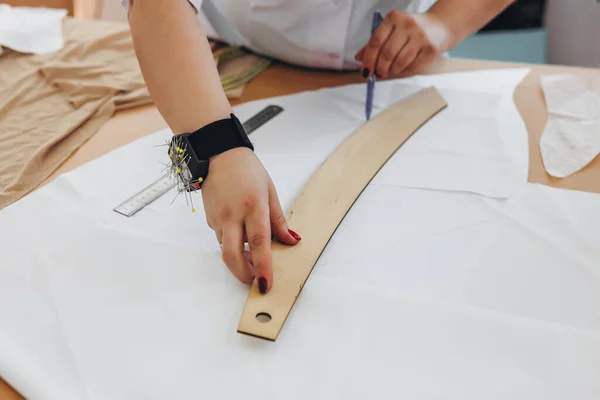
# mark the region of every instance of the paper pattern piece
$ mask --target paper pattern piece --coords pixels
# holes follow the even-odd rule
[[[377,182],[405,186],[442,190],[471,192],[493,197],[506,198],[511,196],[515,187],[527,181],[529,162],[528,135],[525,125],[513,100],[514,91],[531,70],[527,69],[508,69],[476,72],[460,72],[430,76],[420,76],[402,80],[402,84],[386,81],[378,81],[374,101],[373,116],[389,104],[428,85],[435,85],[447,102],[453,104],[420,129],[419,133],[404,145],[405,156],[392,158],[376,179]],[[336,99],[355,102],[362,98],[364,104],[364,85],[352,85],[331,94]]]
[[[69,400],[196,398],[225,399],[337,399],[394,398],[466,400],[509,397],[515,400],[596,400],[600,391],[600,251],[594,238],[600,237],[600,195],[558,189],[511,179],[497,179],[510,198],[483,195],[492,185],[484,186],[478,181],[455,180],[441,185],[408,185],[390,178],[373,181],[346,216],[317,264],[276,343],[237,334],[236,329],[248,290],[223,265],[218,244],[206,223],[199,196],[194,215],[182,199],[170,205],[173,196],[165,195],[129,219],[112,211],[112,207],[159,175],[165,155],[163,147],[153,147],[171,136],[166,130],[139,140],[60,177],[47,186],[0,211],[1,262],[0,267],[0,374],[28,399]],[[362,122],[364,92],[350,86],[257,101],[236,107],[235,111],[242,121],[272,102],[287,110],[251,135],[260,157],[274,181],[285,209],[331,150]],[[402,175],[403,160],[433,144],[422,141],[422,147],[401,148],[378,177]],[[490,81],[517,71],[471,72],[474,82]],[[480,157],[485,163],[494,151],[481,144],[488,156],[467,153],[449,160]],[[403,82],[389,83],[388,93],[410,93]],[[505,150],[521,148],[516,142],[504,148],[504,160],[521,158]],[[499,109],[498,119],[510,119],[510,111]],[[471,96],[478,96],[477,85],[466,85]],[[462,102],[458,96],[448,106]]]
[[[57,51],[63,48],[62,20],[67,15],[67,11],[63,9],[59,9],[39,7],[12,7],[7,4],[0,4],[0,45],[22,53],[41,54],[45,54]]]
[[[549,174],[555,177],[562,178],[579,171],[592,161],[600,152],[600,79],[596,77],[575,76],[567,74],[542,75],[541,83],[547,105],[548,115],[547,123],[540,140],[540,147],[543,161],[545,168]]]

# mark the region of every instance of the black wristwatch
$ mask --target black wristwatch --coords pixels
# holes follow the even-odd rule
[[[169,146],[169,156],[172,161],[172,169],[178,176],[180,183],[184,183],[184,190],[191,191],[200,189],[209,172],[209,161],[211,157],[237,147],[246,147],[254,151],[254,147],[238,118],[232,113],[229,118],[215,121],[193,132],[180,135],[174,135]]]

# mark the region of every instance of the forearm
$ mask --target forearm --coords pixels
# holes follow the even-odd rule
[[[147,88],[157,108],[173,132],[177,134],[191,132],[213,121],[229,117],[231,107],[222,87],[208,40],[195,14],[194,8],[185,0],[136,0],[131,2],[129,13],[129,22],[135,50]]]
[[[438,0],[428,11],[437,17],[445,26],[449,31],[449,38],[446,50],[450,50],[462,41],[479,30],[516,0]]]

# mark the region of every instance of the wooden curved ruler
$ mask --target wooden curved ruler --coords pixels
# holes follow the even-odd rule
[[[313,268],[338,226],[361,193],[385,163],[409,137],[431,118],[448,105],[435,88],[426,88],[394,104],[363,125],[335,149],[311,178],[295,201],[287,215],[288,225],[302,234],[302,240],[296,246],[287,246],[277,242],[272,243],[273,286],[265,296],[259,293],[256,281],[251,288],[237,330],[241,333],[272,341],[276,340]]]

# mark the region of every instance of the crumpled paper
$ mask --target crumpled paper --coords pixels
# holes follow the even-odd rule
[[[555,74],[541,76],[541,84],[545,96],[548,112],[547,124],[540,140],[540,147],[543,161],[545,168],[550,175],[560,178],[568,176],[582,169],[594,159],[600,152],[600,78],[594,77],[577,76],[566,74]]]
[[[23,53],[40,54],[44,54],[60,50],[64,45],[62,30],[62,19],[67,15],[67,11],[63,9],[56,9],[40,7],[12,7],[7,4],[0,4],[0,54],[2,54],[1,46]]]

